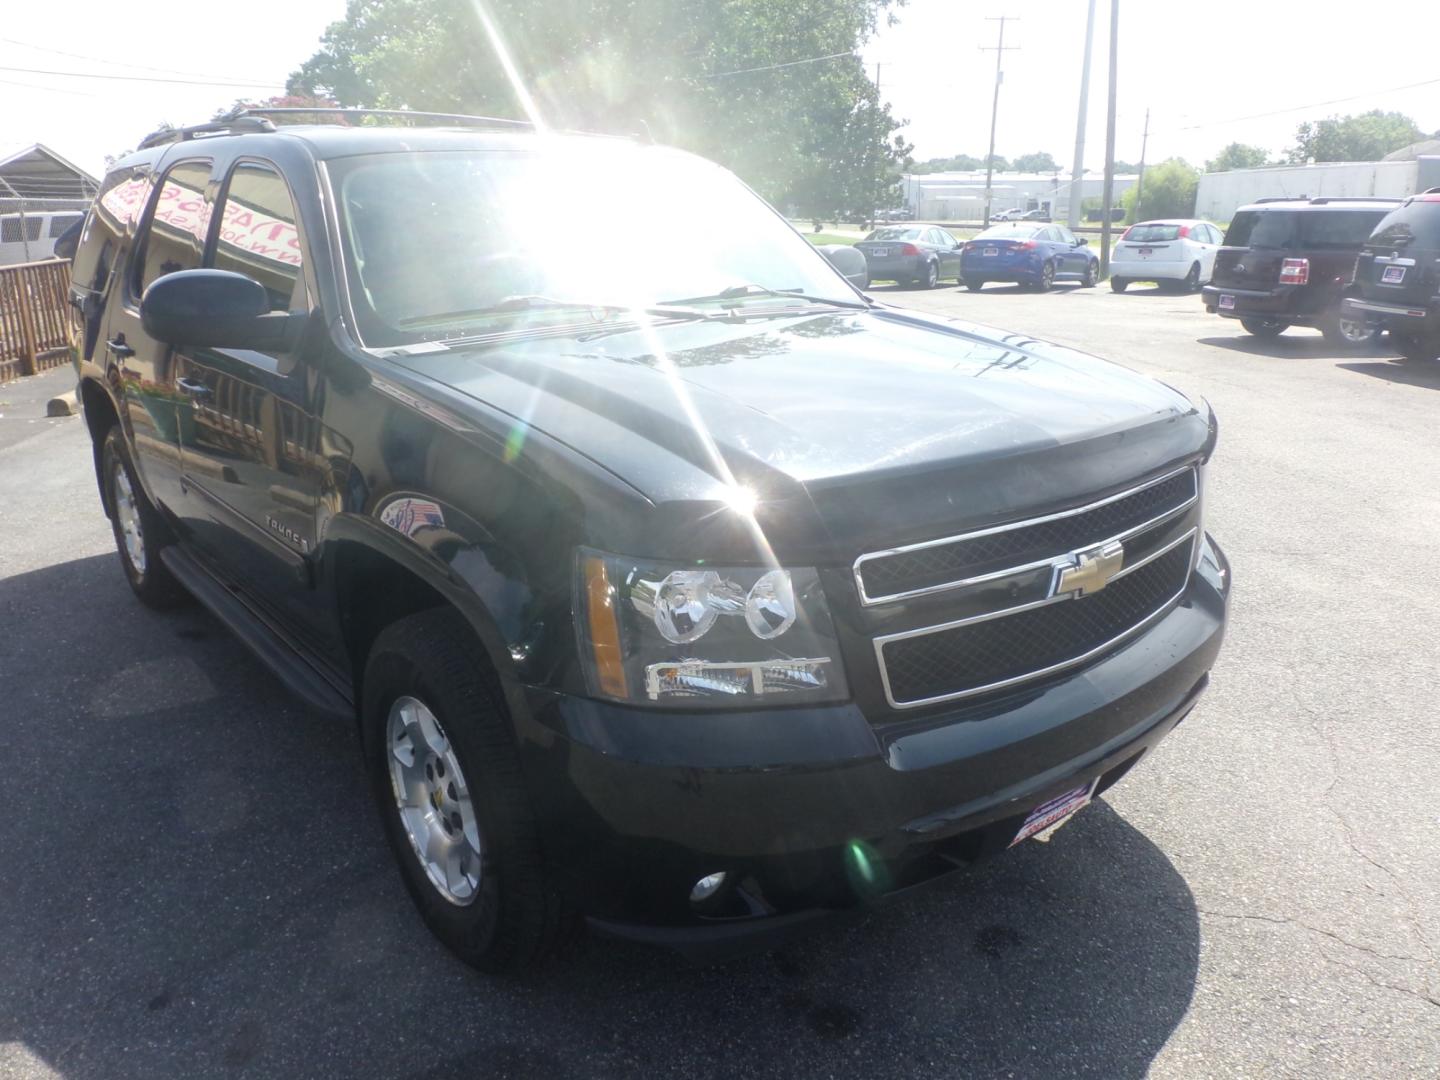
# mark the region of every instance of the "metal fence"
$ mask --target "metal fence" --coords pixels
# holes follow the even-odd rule
[[[71,263],[67,260],[53,259],[47,261],[0,267],[0,381],[37,373],[67,363],[69,358],[71,321],[68,294]]]

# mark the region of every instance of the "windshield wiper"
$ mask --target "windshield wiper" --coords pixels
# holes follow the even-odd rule
[[[616,315],[637,311],[654,317],[682,319],[712,319],[712,314],[667,304],[636,309],[621,304],[559,299],[536,294],[518,294],[505,297],[493,304],[482,307],[430,314],[402,319],[396,324],[403,329],[436,325],[495,315],[553,310],[581,310]]]
[[[859,301],[848,301],[806,294],[798,289],[778,289],[752,283],[727,287],[714,294],[663,301],[667,305],[683,305],[741,299],[752,296],[768,296],[857,310],[868,310],[872,304]]]

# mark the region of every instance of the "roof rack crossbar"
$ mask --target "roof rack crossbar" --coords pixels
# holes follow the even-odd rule
[[[1322,196],[1311,199],[1311,203],[1322,204],[1333,202],[1363,202],[1398,203],[1402,199],[1395,197],[1367,196],[1350,196],[1339,195],[1335,196]]]
[[[144,137],[136,149],[144,149],[172,142],[189,140],[198,136],[214,134],[233,134],[268,131],[275,131],[275,125],[270,121],[261,117],[234,116],[219,121],[177,128],[162,128]]]
[[[368,109],[337,107],[294,107],[266,107],[241,109],[230,115],[232,119],[249,117],[282,119],[300,115],[313,115],[364,118],[400,118],[429,121],[444,121],[469,126],[491,126],[533,128],[535,124],[526,120],[466,114],[388,109]]]

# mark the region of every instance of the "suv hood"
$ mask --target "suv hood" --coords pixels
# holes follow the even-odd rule
[[[1198,450],[1209,428],[1186,397],[1157,382],[1098,358],[1020,335],[966,323],[882,309],[868,312],[822,312],[730,322],[695,322],[527,341],[394,358],[410,370],[509,415],[518,430],[540,430],[619,476],[655,503],[715,500],[728,474],[768,499],[802,495],[827,517],[840,514],[850,529],[912,537],[927,521],[980,520],[1117,486]]]

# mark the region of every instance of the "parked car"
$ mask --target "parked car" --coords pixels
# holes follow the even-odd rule
[[[817,245],[817,250],[853,285],[859,289],[867,289],[871,285],[867,262],[862,252],[857,251],[853,245],[845,244],[831,244],[829,245]]]
[[[961,256],[961,272],[965,288],[977,291],[990,281],[1017,282],[1040,291],[1048,291],[1055,281],[1072,280],[1084,287],[1094,287],[1099,277],[1098,258],[1083,238],[1076,238],[1067,228],[1057,225],[1013,223],[991,226],[963,245]]]
[[[1361,250],[1355,269],[1353,294],[1344,301],[1345,312],[1376,332],[1389,331],[1392,342],[1407,359],[1427,361],[1440,357],[1440,271],[1440,187],[1405,200],[1382,219]]]
[[[1038,207],[1021,214],[1017,220],[1041,222],[1050,222],[1051,218],[1049,209],[1045,207]]]
[[[130,588],[152,608],[196,598],[312,708],[358,724],[365,773],[401,877],[425,922],[463,960],[490,971],[540,960],[583,916],[608,934],[698,951],[769,939],[825,914],[898,892],[1047,830],[1114,784],[1191,712],[1223,641],[1230,576],[1201,516],[1216,418],[1173,389],[1101,359],[1032,338],[867,302],[799,235],[730,173],[683,152],[618,138],[528,134],[475,117],[471,127],[271,126],[272,110],[148,137],[107,174],[75,261],[71,297],[87,327],[75,361],[102,501]],[[690,237],[660,260],[632,234],[641,218],[659,234]],[[210,213],[184,213],[194,192],[214,192]],[[317,861],[333,857],[334,836],[316,831]],[[590,222],[586,244],[572,244],[571,218]],[[711,228],[689,230],[697,204]]]
[[[1019,208],[1009,208],[1000,211],[992,215],[991,220],[994,222],[1006,222],[1020,219],[1024,213],[1023,209]]]
[[[56,242],[74,225],[83,220],[84,212],[79,210],[0,214],[0,265],[10,265],[54,258]]]
[[[874,218],[876,222],[910,221],[914,219],[914,212],[908,206],[877,211]]]
[[[1131,226],[1122,235],[1112,251],[1110,283],[1114,291],[1123,293],[1130,283],[1137,280],[1154,281],[1162,285],[1178,286],[1187,292],[1193,292],[1211,280],[1215,257],[1223,238],[1219,228],[1206,221],[1189,219],[1145,221]]]
[[[865,256],[870,280],[893,280],[902,285],[916,285],[927,289],[935,287],[942,278],[950,277],[958,281],[960,274],[960,242],[947,231],[935,226],[914,225],[879,227],[853,246]]]
[[[1370,344],[1377,332],[1342,309],[1342,300],[1352,281],[1355,261],[1362,246],[1383,217],[1400,202],[1396,199],[1319,197],[1310,199],[1265,199],[1237,210],[1215,259],[1212,282],[1202,290],[1206,311],[1239,321],[1248,334],[1272,338],[1293,325],[1319,328],[1330,340],[1353,346]]]

